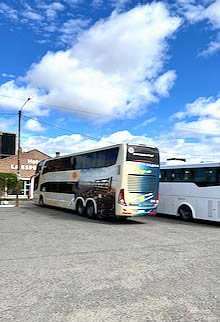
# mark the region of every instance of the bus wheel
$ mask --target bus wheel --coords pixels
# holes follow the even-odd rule
[[[181,218],[185,221],[189,221],[192,220],[193,216],[192,217],[192,212],[189,206],[185,205],[184,205],[180,207],[178,213],[179,213]]]
[[[89,201],[86,206],[86,211],[87,217],[91,219],[96,217],[95,210],[93,202]]]
[[[76,210],[79,215],[82,216],[84,215],[84,208],[83,204],[81,200],[79,200],[76,205]]]
[[[42,207],[44,207],[45,206],[43,197],[41,196],[40,195],[39,201],[39,205]]]

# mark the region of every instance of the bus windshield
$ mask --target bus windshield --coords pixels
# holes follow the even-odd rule
[[[146,163],[159,164],[159,152],[157,148],[142,146],[132,145],[128,145],[127,152],[127,156],[126,160],[129,161],[144,162]]]

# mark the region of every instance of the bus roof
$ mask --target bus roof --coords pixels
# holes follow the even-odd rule
[[[216,162],[209,162],[205,163],[201,162],[202,163],[193,164],[189,164],[185,163],[174,165],[161,165],[160,168],[163,169],[177,169],[188,168],[186,169],[191,168],[196,168],[213,167],[220,167],[220,163]]]
[[[105,150],[110,149],[112,148],[122,146],[120,145],[125,145],[129,144],[135,146],[143,146],[151,148],[158,149],[156,146],[152,146],[144,144],[134,144],[130,143],[126,142],[128,143],[123,143],[111,145],[94,149],[89,150],[81,151],[77,153],[73,153],[65,155],[49,158],[44,160],[45,162],[52,159],[58,159],[67,157],[80,155],[93,152]]]

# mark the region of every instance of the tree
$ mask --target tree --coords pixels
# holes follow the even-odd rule
[[[0,173],[0,205],[2,200],[4,195],[5,195],[5,190],[6,192],[9,188],[10,189],[14,190],[16,187],[16,174],[4,173]]]

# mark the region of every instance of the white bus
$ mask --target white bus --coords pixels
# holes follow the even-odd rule
[[[160,179],[160,202],[158,212],[171,215],[179,216],[186,220],[197,219],[201,219],[215,221],[220,221],[220,163],[201,163],[199,164],[187,164],[167,166],[161,166]]]
[[[157,148],[143,145],[118,144],[113,146],[106,147],[70,155],[48,159],[39,163],[36,172],[34,190],[34,198],[35,202],[42,206],[48,205],[75,210],[81,215],[86,215],[90,218],[95,217],[115,216],[118,217],[141,216],[149,214],[155,214],[158,204],[159,168],[159,152]]]

